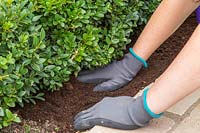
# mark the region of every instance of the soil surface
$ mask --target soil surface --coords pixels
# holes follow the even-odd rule
[[[38,101],[36,105],[26,104],[23,109],[19,108],[15,111],[23,118],[23,122],[19,124],[14,124],[2,131],[5,132],[24,132],[28,131],[33,132],[48,132],[52,133],[53,132],[72,133],[76,132],[72,125],[73,121],[73,117],[79,112],[93,105],[99,101],[104,97],[109,96],[123,96],[121,95],[133,96],[140,90],[155,80],[167,67],[173,60],[182,48],[189,38],[197,25],[194,14],[186,20],[186,21],[158,50],[154,53],[148,61],[149,65],[149,69],[142,69],[134,80],[125,87],[113,92],[93,92],[92,90],[95,84],[86,84],[78,82],[73,76],[69,83],[66,83],[60,91],[52,92],[46,92],[46,102]]]

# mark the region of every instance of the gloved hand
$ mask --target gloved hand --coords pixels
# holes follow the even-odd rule
[[[98,103],[96,104],[92,107],[86,110],[79,113],[75,116],[74,126],[76,130],[84,130],[89,129],[97,125],[113,128],[126,130],[130,130],[145,126],[146,126],[153,117],[152,117],[148,114],[144,108],[143,100],[143,96],[137,97],[135,100],[133,97],[125,96],[122,96],[118,97],[113,97],[115,98],[107,97],[105,98]]]
[[[77,78],[79,81],[87,83],[101,83],[94,88],[94,91],[112,91],[118,89],[127,84],[133,79],[141,68],[143,63],[137,59],[130,53],[129,53],[125,55],[125,57],[120,61],[115,61],[110,64],[106,66],[95,70],[87,71],[80,72]]]

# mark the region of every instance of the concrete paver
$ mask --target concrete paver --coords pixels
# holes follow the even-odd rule
[[[200,133],[200,104],[191,112],[190,116],[186,117],[177,127],[172,133]]]
[[[183,115],[191,106],[192,105],[200,98],[200,89],[197,90],[193,93],[190,95],[186,97],[182,100],[169,109],[168,112],[175,113],[173,114]]]
[[[152,120],[148,126],[146,127],[135,130],[130,131],[120,130],[113,129],[99,126],[95,126],[94,128],[89,131],[83,132],[86,133],[166,133],[168,131],[174,126],[175,122],[171,119],[166,117],[161,117],[163,118],[157,119]]]

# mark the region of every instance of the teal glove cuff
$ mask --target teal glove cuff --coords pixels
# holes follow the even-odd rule
[[[144,108],[149,115],[154,118],[160,118],[163,114],[164,113],[157,114],[153,113],[150,109],[147,104],[146,97],[147,97],[147,93],[149,90],[149,88],[146,88],[143,93],[143,102]]]
[[[147,62],[142,58],[135,53],[132,48],[129,48],[129,52],[138,60],[143,63],[144,67],[147,68],[148,66]]]

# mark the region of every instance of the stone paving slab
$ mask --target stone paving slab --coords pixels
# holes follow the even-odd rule
[[[182,115],[200,98],[200,89],[199,89],[197,90],[190,95],[186,97],[182,100],[173,106],[169,109],[167,111],[175,114]],[[200,133],[200,131],[198,132]]]
[[[172,133],[200,133],[200,104],[191,112],[190,116],[186,117],[177,127]]]
[[[175,122],[171,119],[166,117],[161,117],[163,118],[157,119],[152,120],[148,126],[146,127],[135,130],[130,131],[120,130],[113,129],[99,126],[95,126],[94,128],[89,131],[83,132],[86,133],[166,133],[168,131],[174,126]]]

